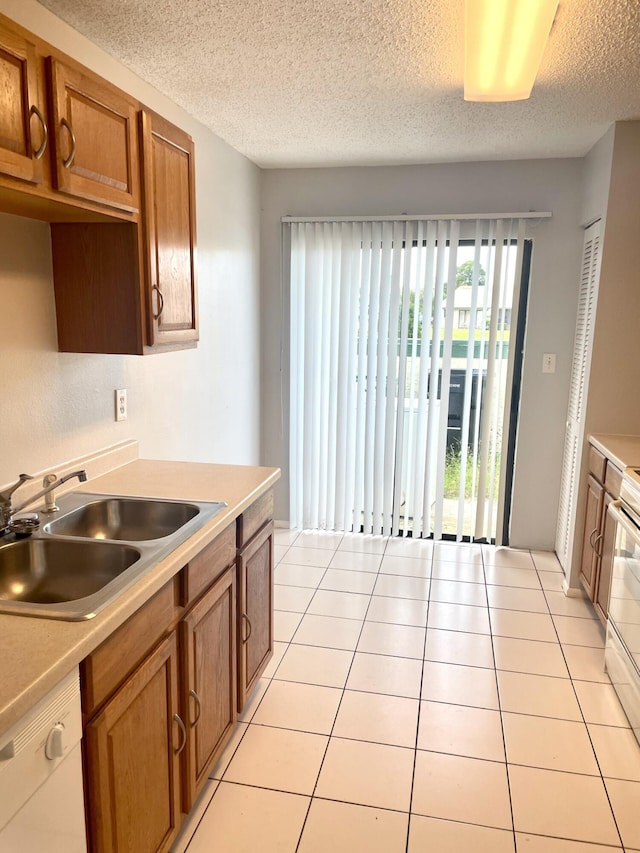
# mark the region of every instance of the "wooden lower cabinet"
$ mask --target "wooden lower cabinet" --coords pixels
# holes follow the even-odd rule
[[[615,516],[608,512],[609,505],[619,497],[622,480],[622,471],[609,459],[594,447],[589,446],[589,472],[585,513],[585,520],[580,577],[581,582],[594,605],[597,615],[605,626],[607,621],[615,543]]]
[[[184,816],[191,808],[234,730],[238,714],[273,653],[273,520],[268,521],[237,551],[237,527],[234,521],[198,554],[82,663],[81,676],[85,727],[84,750],[88,837],[90,853],[162,853],[170,848]],[[259,514],[249,507],[248,521],[270,510],[265,502]]]
[[[273,554],[274,526],[271,520],[243,547],[238,556],[238,567],[240,603],[238,609],[238,711],[242,710],[249,695],[273,654],[273,593],[274,561]]]
[[[595,539],[600,533],[600,529],[604,496],[604,487],[591,474],[588,479],[584,534],[581,567],[581,581],[590,598],[593,600],[596,586],[598,565],[598,553],[595,548]]]
[[[607,621],[615,548],[616,526],[617,522],[615,516],[609,512],[609,506],[614,501],[614,497],[607,493],[604,500],[602,523],[602,537],[599,546],[599,565],[598,582],[594,602],[595,608],[603,624]]]
[[[236,724],[236,616],[235,567],[231,566],[204,596],[180,624],[182,657],[184,713],[188,734],[185,763],[183,806],[186,813],[190,810],[198,794],[208,777],[208,772]]]
[[[167,850],[180,825],[180,752],[185,747],[186,735],[183,722],[178,713],[178,654],[176,633],[172,632],[114,695],[85,731],[85,753],[90,845],[94,853],[148,853]]]

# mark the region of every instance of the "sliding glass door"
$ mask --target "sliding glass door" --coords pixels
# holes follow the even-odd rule
[[[521,267],[524,223],[523,219],[402,220],[294,222],[290,225],[291,339],[291,515],[294,526],[423,536],[494,539],[499,515],[502,448],[513,360],[510,344]]]

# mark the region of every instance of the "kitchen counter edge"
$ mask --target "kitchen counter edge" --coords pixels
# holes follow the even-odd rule
[[[589,442],[622,470],[627,467],[640,467],[640,436],[634,435],[610,434],[591,434],[588,438]]]
[[[73,490],[181,500],[224,501],[229,505],[161,561],[94,618],[78,622],[71,622],[13,615],[0,614],[0,644],[3,652],[0,664],[0,747],[9,730],[74,667],[96,648],[249,506],[276,483],[280,476],[279,468],[136,459]]]

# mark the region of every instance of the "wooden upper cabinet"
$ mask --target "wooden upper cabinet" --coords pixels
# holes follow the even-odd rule
[[[137,101],[86,69],[81,69],[50,57],[48,61],[52,93],[52,129],[55,142],[55,161],[54,178],[57,190],[79,198],[95,202],[132,213],[139,212],[139,175],[137,150],[138,146],[136,116],[138,106]]]
[[[33,184],[41,184],[43,179],[43,158],[48,142],[46,121],[38,85],[38,71],[35,45],[0,23],[0,174],[20,179]]]
[[[145,109],[140,114],[143,185],[143,223],[146,257],[146,284],[149,346],[197,341],[196,252],[194,146],[191,137],[158,115]]]

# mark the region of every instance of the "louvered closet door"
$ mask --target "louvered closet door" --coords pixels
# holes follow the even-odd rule
[[[561,564],[567,573],[570,569],[573,532],[578,489],[579,463],[584,436],[584,414],[593,340],[600,262],[601,222],[597,221],[585,230],[579,299],[574,346],[564,452],[556,538],[556,551]]]

